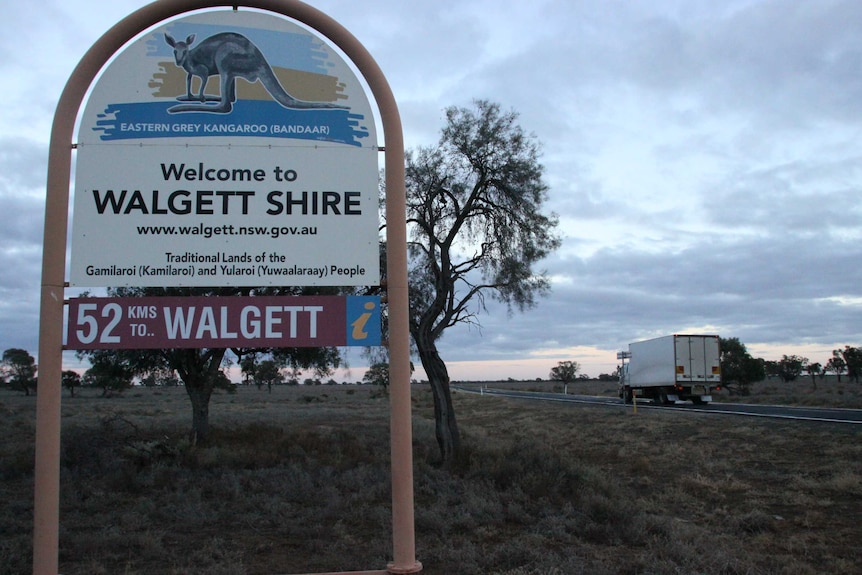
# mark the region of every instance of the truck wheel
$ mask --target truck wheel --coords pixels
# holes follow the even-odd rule
[[[628,389],[627,389],[623,392],[624,394],[624,402],[627,404],[631,404],[633,400],[633,394],[632,390]]]
[[[709,403],[701,398],[702,397],[696,396],[691,398],[694,405],[706,405]]]
[[[665,405],[669,403],[667,395],[665,391],[663,390],[659,390],[656,395],[655,400],[656,403],[661,405]]]

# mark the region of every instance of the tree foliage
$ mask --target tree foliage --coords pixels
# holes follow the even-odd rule
[[[389,363],[378,362],[371,365],[364,375],[362,381],[367,384],[381,386],[388,389],[389,381]]]
[[[62,387],[68,389],[72,397],[75,397],[75,392],[82,384],[82,377],[77,372],[70,370],[63,370],[61,376],[61,383]]]
[[[243,354],[239,362],[243,378],[243,383],[247,385],[251,381],[256,381],[255,375],[258,367],[257,354],[252,352]]]
[[[120,350],[94,350],[86,353],[91,366],[83,375],[83,384],[89,387],[102,388],[102,396],[107,397],[121,393],[132,386],[134,378],[139,372],[134,365],[134,355]],[[84,357],[79,352],[79,357]]]
[[[750,394],[750,387],[753,383],[763,380],[765,376],[764,364],[761,360],[753,358],[748,352],[745,345],[736,337],[725,339],[720,337],[720,363],[723,383],[729,390],[745,395]]]
[[[278,385],[284,383],[285,378],[279,367],[274,360],[269,359],[261,362],[256,368],[254,374],[254,382],[259,387],[266,385],[269,393],[271,393],[273,385]]]
[[[139,382],[146,387],[154,387],[158,386],[169,387],[178,387],[180,382],[175,372],[166,366],[149,371],[143,375],[139,375]]]
[[[0,372],[7,384],[21,391],[26,395],[30,395],[31,390],[35,390],[37,381],[36,377],[37,369],[35,358],[31,355],[26,350],[17,348],[11,348],[4,351],[0,365]]]
[[[817,389],[816,378],[818,375],[823,376],[824,370],[823,366],[818,362],[813,362],[808,364],[807,369],[809,376],[810,376],[813,388],[815,390]]]
[[[560,381],[565,384],[567,384],[575,380],[577,375],[580,370],[580,364],[575,361],[560,361],[557,366],[552,368],[550,372],[549,377],[551,380]]]
[[[859,378],[862,373],[862,349],[850,346],[845,346],[844,350],[837,350],[833,351],[833,356],[837,352],[843,360],[847,374],[849,379],[857,383],[859,382]]]
[[[845,371],[847,366],[845,361],[841,355],[840,350],[833,350],[833,356],[828,360],[824,369],[825,371],[834,373],[837,375],[837,379],[840,384],[841,381],[841,375]]]
[[[763,367],[764,369],[764,373],[767,378],[780,377],[780,369],[779,362],[774,360],[762,360]]]
[[[273,361],[281,368],[289,370],[294,378],[300,371],[311,371],[317,379],[321,379],[332,376],[335,369],[342,365],[343,359],[339,349],[332,347],[323,347],[321,348],[274,348],[270,350]]]
[[[808,359],[800,356],[794,355],[789,356],[783,355],[781,360],[777,361],[777,374],[786,383],[796,380],[808,365]]]
[[[409,235],[410,331],[433,392],[437,439],[444,461],[452,458],[460,447],[460,438],[450,393],[448,371],[436,345],[445,330],[457,324],[475,324],[488,296],[505,303],[510,311],[527,309],[550,290],[547,275],[535,268],[540,261],[559,246],[556,215],[542,213],[547,194],[537,140],[518,125],[516,112],[503,112],[498,104],[479,100],[470,108],[448,107],[445,124],[438,144],[408,153],[406,168],[407,212]]]

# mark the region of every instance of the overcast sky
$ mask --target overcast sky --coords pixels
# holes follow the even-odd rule
[[[481,318],[482,328],[449,330],[440,344],[453,378],[544,377],[560,360],[578,360],[590,376],[614,370],[616,353],[630,342],[671,333],[712,333],[741,339],[753,354],[771,360],[795,353],[824,364],[834,348],[862,344],[862,6],[858,0],[776,1],[450,0],[317,0],[310,2],[349,29],[373,55],[391,84],[402,115],[408,148],[436,142],[446,106],[468,106],[474,98],[489,99],[519,113],[521,125],[542,143],[546,180],[550,188],[548,210],[559,213],[564,244],[543,266],[553,278],[553,293],[530,312],[509,317],[497,307]],[[131,0],[36,0],[4,4],[0,21],[0,74],[5,79],[0,119],[0,349],[22,347],[36,354],[47,147],[54,109],[64,85],[81,56],[112,25],[147,2]]]

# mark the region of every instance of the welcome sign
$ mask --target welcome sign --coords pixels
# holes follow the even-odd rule
[[[105,69],[93,89],[81,119],[77,156],[69,284],[80,286],[165,286],[376,285],[379,281],[378,216],[378,151],[373,114],[361,84],[343,59],[316,36],[289,20],[251,11],[216,11],[188,16],[153,29],[126,47]]]

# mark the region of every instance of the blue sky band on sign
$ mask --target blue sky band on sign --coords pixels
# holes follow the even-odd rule
[[[307,33],[286,33],[241,26],[227,27],[183,20],[168,25],[150,34],[147,40],[147,56],[151,61],[152,75],[141,79],[151,91],[151,101],[119,102],[109,104],[91,129],[99,133],[102,141],[146,138],[205,137],[213,135],[259,136],[333,142],[356,145],[369,136],[365,115],[351,112],[341,79],[328,73],[328,54],[314,43],[320,42]]]

